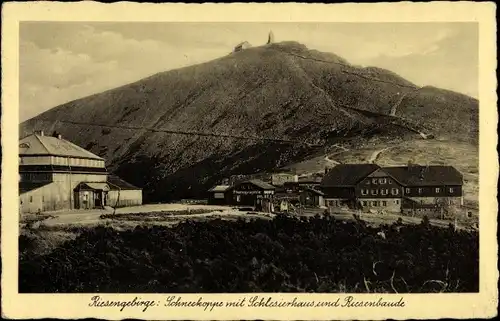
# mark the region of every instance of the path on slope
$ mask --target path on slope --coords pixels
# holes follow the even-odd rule
[[[374,163],[380,155],[383,152],[394,147],[387,147],[382,149],[374,151],[370,156],[368,160],[368,163]]]
[[[329,156],[333,156],[341,153],[349,151],[350,150],[345,147],[340,145],[335,144],[337,145],[332,145],[334,146],[342,149],[343,150],[330,155],[326,155],[324,159],[326,161],[335,165],[337,165],[341,163],[337,161],[329,158]]]

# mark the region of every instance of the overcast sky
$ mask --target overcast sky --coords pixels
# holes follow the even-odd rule
[[[137,23],[21,22],[20,30],[20,121],[25,120],[57,105],[135,81],[155,73],[207,61],[228,54],[237,43],[246,40],[255,46],[266,43],[269,30],[273,31],[276,42],[292,40],[302,43],[310,48],[337,54],[354,64],[386,68],[419,85],[431,85],[464,93],[478,98],[478,29],[476,23],[248,23]]]

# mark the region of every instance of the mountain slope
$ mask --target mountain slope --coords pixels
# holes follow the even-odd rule
[[[160,73],[134,83],[59,106],[21,124],[21,134],[27,134],[35,130],[57,131],[73,142],[94,152],[107,159],[109,168],[132,183],[145,188],[145,200],[163,200],[181,197],[198,196],[221,177],[238,173],[248,173],[276,168],[301,159],[310,154],[344,139],[361,139],[368,136],[406,136],[410,134],[407,124],[459,140],[477,142],[477,101],[464,96],[439,90],[421,89],[393,73],[379,68],[361,68],[350,65],[346,60],[333,54],[321,53],[294,42],[286,42],[248,49],[202,64]],[[207,132],[243,136],[255,136],[303,141],[320,145],[314,148],[306,144],[272,143],[260,141],[171,134],[141,130],[110,128],[63,123],[59,120],[172,130]],[[451,114],[454,120],[463,120],[460,132],[447,120]],[[392,106],[399,102],[396,117],[389,116]],[[406,93],[406,97],[401,101],[400,97]]]

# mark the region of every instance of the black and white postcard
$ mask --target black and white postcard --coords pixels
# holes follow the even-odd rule
[[[318,5],[310,4],[214,4],[54,3],[35,2],[4,4],[2,19],[2,307],[4,318],[65,318],[213,320],[258,319],[262,320],[415,319],[494,317],[497,299],[496,183],[498,178],[497,138],[495,4],[469,2]]]

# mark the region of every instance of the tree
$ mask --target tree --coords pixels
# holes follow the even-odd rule
[[[441,219],[448,218],[452,218],[456,216],[456,211],[449,199],[445,197],[441,197],[436,199],[436,206],[438,211],[440,211],[440,217]]]

